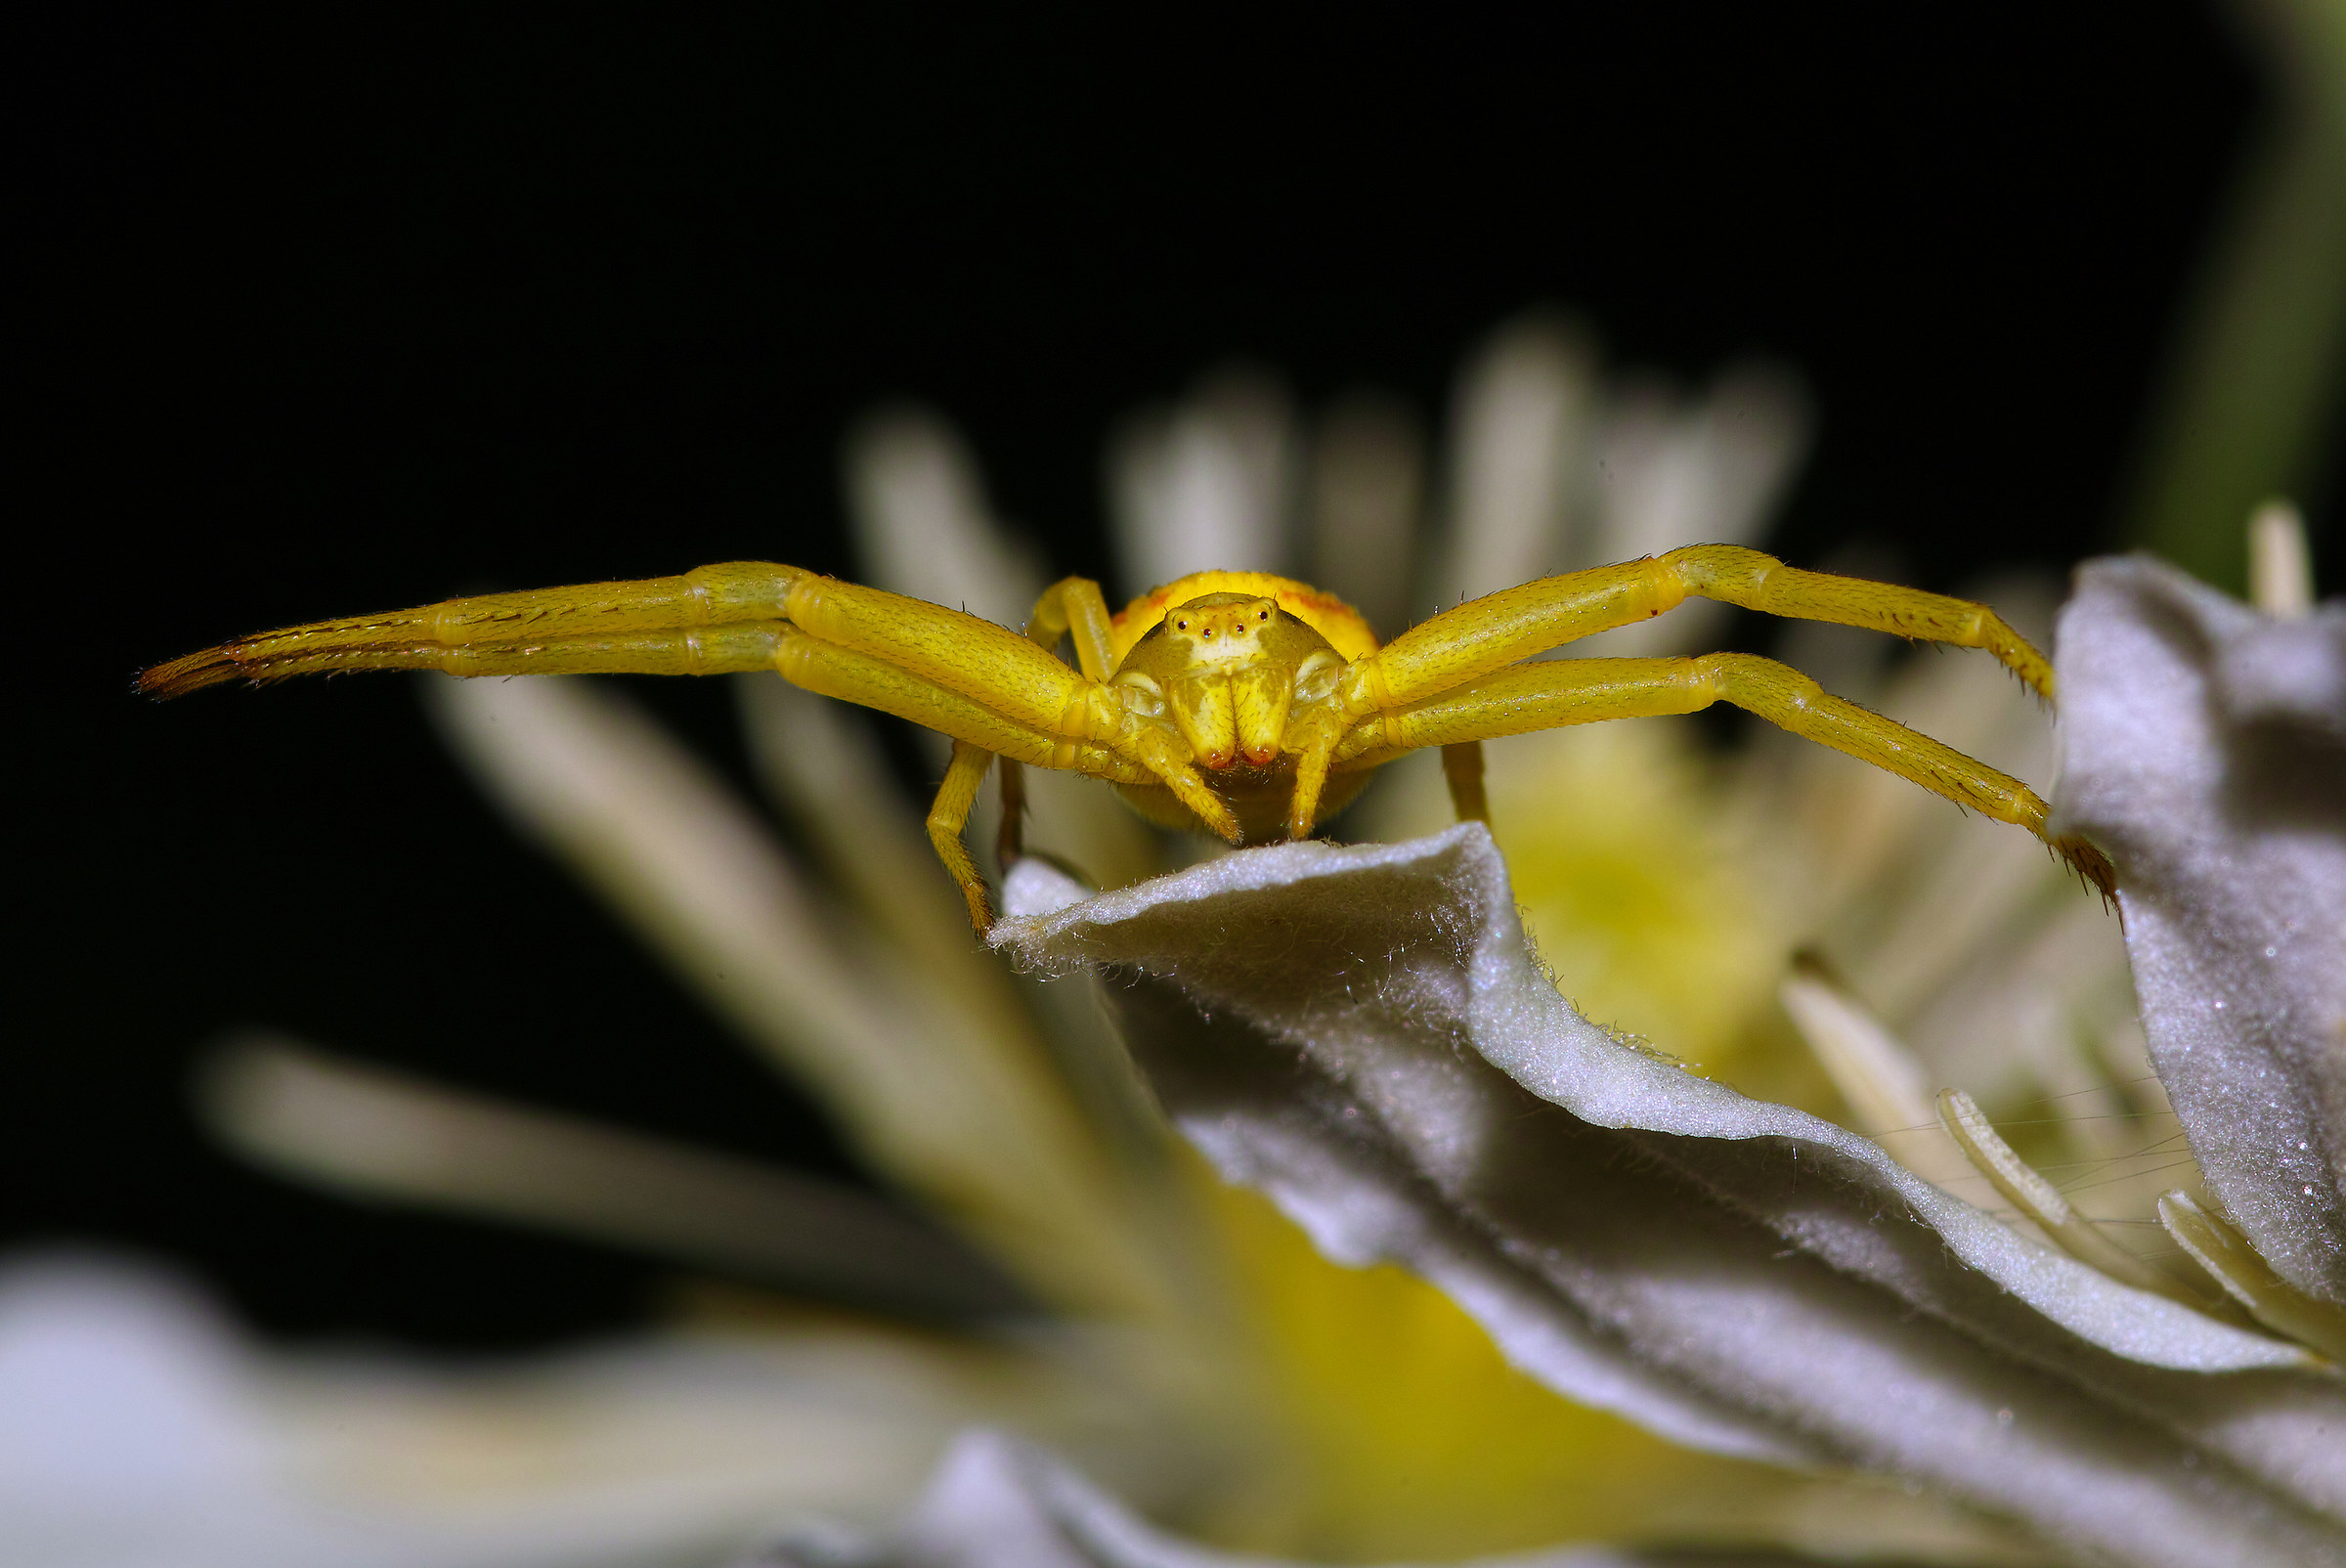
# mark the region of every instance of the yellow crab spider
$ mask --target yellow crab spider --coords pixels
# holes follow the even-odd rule
[[[1533,655],[1670,610],[1691,594],[1789,618],[1838,623],[1988,651],[2043,698],[2054,694],[2050,664],[1986,606],[1907,588],[1796,569],[1754,549],[1713,544],[1537,581],[1460,604],[1380,646],[1357,610],[1300,582],[1258,573],[1201,572],[1151,591],[1111,617],[1097,583],[1069,577],[1044,591],[1022,635],[964,612],[784,565],[730,562],[666,578],[478,596],[382,615],[318,622],[254,635],[145,671],[138,689],[168,698],[221,681],[357,670],[425,668],[461,675],[606,673],[703,675],[772,670],[803,688],[893,714],[952,737],[953,757],[928,820],[929,834],[982,935],[992,916],[962,832],[986,771],[1001,759],[1006,857],[1017,854],[1021,765],[1065,769],[1109,781],[1149,819],[1244,844],[1306,836],[1353,798],[1376,766],[1412,750],[1438,745],[1458,816],[1485,819],[1481,741],[1596,719],[1693,713],[1721,699],[2043,839],[2107,894],[2113,873],[2090,844],[2047,835],[2047,804],[2025,785],[1936,741],[1825,692],[1795,669],[1752,654],[1535,661]],[[1077,669],[1056,654],[1071,633]]]

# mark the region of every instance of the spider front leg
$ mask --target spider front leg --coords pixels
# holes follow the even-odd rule
[[[1937,743],[1824,694],[1803,676],[1770,661],[1720,655],[1706,661],[1577,661],[1580,668],[1610,667],[1631,683],[1607,699],[1593,688],[1574,697],[1578,675],[1545,674],[1549,666],[1496,675],[1547,649],[1663,613],[1695,595],[1781,616],[1848,625],[1987,651],[2045,699],[2054,694],[2051,664],[1990,609],[1977,603],[1901,587],[1792,568],[1760,551],[1729,545],[1691,545],[1652,558],[1544,579],[1469,602],[1435,617],[1347,666],[1327,709],[1299,731],[1296,821],[1301,822],[1335,762],[1602,718],[1688,712],[1723,698],[1777,723],[1904,776],[1952,800],[2043,834],[2045,804],[2023,785]],[[2083,843],[2064,841],[2055,846],[2098,886],[2108,887],[2107,863]],[[1514,725],[1505,716],[1516,696],[1554,716]],[[1445,765],[1462,816],[1470,798],[1458,766]],[[1460,733],[1451,735],[1433,719],[1455,717]],[[1686,667],[1666,676],[1660,665]],[[1350,720],[1340,735],[1334,714]]]
[[[462,675],[609,673],[702,675],[758,670],[771,663],[792,591],[812,575],[797,567],[761,562],[737,562],[702,567],[678,576],[471,596],[410,609],[309,623],[255,634],[151,668],[136,678],[140,692],[165,699],[240,677],[259,684],[299,675],[392,669],[428,669]]]
[[[1307,708],[1287,729],[1286,748],[1296,755],[1295,779],[1290,799],[1287,830],[1290,841],[1307,840],[1317,824],[1330,774],[1337,762],[1359,757],[1365,746],[1343,750],[1351,720],[1340,707],[1325,703]],[[1489,822],[1483,751],[1478,739],[1442,745],[1442,763],[1446,783],[1457,819]],[[1395,746],[1392,753],[1408,748]]]
[[[2054,695],[2050,663],[1987,606],[1890,584],[1792,568],[1759,550],[1716,544],[1687,546],[1651,558],[1548,578],[1494,593],[1435,616],[1348,667],[1337,696],[1355,719],[1398,710],[1546,650],[1666,612],[1693,595],[1783,617],[1840,624],[1987,651],[2044,698]]]
[[[773,663],[786,679],[804,688],[895,715],[955,739],[954,759],[928,821],[932,842],[968,901],[975,929],[982,936],[991,922],[983,888],[961,838],[976,795],[990,761],[1067,769],[1117,781],[1164,783],[1202,819],[1235,842],[1239,833],[1225,805],[1207,789],[1168,731],[1134,723],[1108,689],[1040,652],[1033,644],[988,622],[970,620],[973,639],[1009,664],[1030,658],[1029,689],[1058,682],[1060,726],[1048,732],[884,658],[796,631],[786,632]],[[937,606],[921,604],[921,609],[953,616]]]
[[[935,728],[980,754],[947,780],[955,791],[982,776],[982,754],[1131,783],[1162,783],[1211,827],[1237,842],[1238,826],[1168,731],[1137,722],[1104,682],[1071,669],[1025,637],[960,611],[774,563],[741,562],[700,568],[680,576],[477,596],[375,615],[311,623],[248,636],[144,672],[138,689],[166,698],[239,676],[260,682],[297,675],[383,669],[432,669],[458,675],[591,674],[707,675],[773,669],[797,685]],[[1046,596],[1062,632],[1072,624],[1087,662],[1096,665],[1108,619],[1095,588],[1071,580]],[[975,872],[939,849],[968,896]],[[982,893],[973,896],[973,920],[984,930]],[[959,824],[948,794],[943,815]]]
[[[1110,613],[1097,582],[1070,576],[1045,589],[1028,620],[1025,635],[1047,653],[1055,653],[1062,639],[1072,633],[1080,672],[1090,680],[1106,682],[1113,673],[1114,661],[1111,644]]]
[[[1113,671],[1109,611],[1097,582],[1070,576],[1051,586],[1041,595],[1027,623],[1024,635],[1047,654],[1056,654],[1059,644],[1072,632],[1081,673],[1089,681],[1106,682]],[[1002,813],[998,839],[998,858],[1005,871],[1023,854],[1022,829],[1025,800],[1021,765],[1006,758],[1001,761],[1000,783]]]
[[[1754,655],[1723,653],[1692,658],[1588,659],[1534,663],[1503,670],[1438,697],[1357,725],[1337,752],[1337,762],[1373,762],[1381,755],[1436,744],[1445,747],[1552,727],[1615,719],[1689,714],[1725,700],[1792,732],[1876,765],[1991,818],[2024,827],[2048,844],[2107,897],[2114,893],[2114,872],[2101,852],[2081,839],[2047,834],[2048,804],[2027,785],[1919,732],[1823,691],[1815,681],[1789,666]]]

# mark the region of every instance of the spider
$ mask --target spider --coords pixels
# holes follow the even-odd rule
[[[1706,544],[1540,580],[1460,604],[1380,645],[1357,610],[1301,582],[1255,572],[1202,572],[1156,588],[1111,616],[1097,583],[1070,576],[1044,591],[1022,635],[964,612],[785,565],[728,562],[674,577],[467,597],[382,615],[317,622],[249,636],[145,671],[137,689],[163,699],[241,676],[258,683],[302,674],[424,667],[459,675],[600,673],[701,675],[775,670],[797,686],[905,718],[950,736],[953,755],[926,825],[981,936],[993,915],[962,833],[987,770],[1001,761],[1004,864],[1019,854],[1023,765],[1066,769],[1111,782],[1143,815],[1164,826],[1211,832],[1236,845],[1303,838],[1353,799],[1380,763],[1436,745],[1458,817],[1487,820],[1481,741],[1599,719],[1692,713],[1721,699],[2041,838],[2107,897],[2115,881],[2109,863],[2085,841],[2047,833],[2048,805],[2022,782],[1822,689],[1795,669],[1756,655],[1535,660],[1535,654],[1668,611],[1692,594],[1790,618],[1838,623],[1987,651],[2049,701],[2054,677],[2047,660],[1984,605],[1896,586],[1793,568],[1750,547]],[[1057,655],[1071,634],[1076,668]]]

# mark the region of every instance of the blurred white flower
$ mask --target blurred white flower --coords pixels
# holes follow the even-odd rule
[[[2116,926],[2025,842],[1819,749],[1761,744],[1720,762],[1680,719],[1526,737],[1493,748],[1494,825],[1442,831],[1429,771],[1401,775],[1351,821],[1390,848],[1281,847],[1231,857],[1155,835],[1086,780],[1030,771],[1034,818],[1002,937],[1043,969],[1108,967],[1115,1034],[1089,980],[1017,977],[977,947],[861,719],[767,679],[740,684],[755,759],[812,867],[657,727],[588,681],[428,682],[449,739],[516,826],[573,866],[755,1044],[824,1100],[868,1161],[952,1235],[877,1199],[264,1043],[225,1062],[206,1102],[225,1135],[260,1159],[347,1189],[557,1226],[880,1309],[862,1318],[762,1309],[634,1345],[484,1372],[258,1354],[118,1274],[30,1274],[0,1289],[0,1542],[26,1563],[720,1563],[765,1540],[770,1563],[1225,1563],[1139,1524],[1107,1495],[1218,1546],[1351,1560],[1602,1541],[1981,1561],[2040,1561],[2047,1543],[2150,1562],[2324,1560],[2346,1521],[2338,1385],[2317,1356],[2325,1277],[2275,1236],[2327,1245],[2338,1152],[2322,1144],[2326,1197],[2240,1222],[2274,1185],[2243,1155],[2195,1193],[2134,1024]],[[1570,325],[1540,317],[1501,330],[1462,376],[1439,492],[1407,411],[1363,393],[1308,422],[1266,377],[1231,374],[1126,427],[1107,486],[1131,589],[1204,565],[1313,573],[1391,631],[1469,590],[1701,539],[1756,539],[1805,443],[1805,405],[1781,371],[1731,370],[1694,400],[1604,373]],[[993,518],[968,452],[938,419],[903,409],[849,443],[848,490],[874,580],[1017,622],[1044,574]],[[2045,721],[1973,659],[1882,666],[1809,633],[1795,662],[1996,764],[2043,776]],[[2287,1066],[2311,1150],[2335,1078],[2267,1030],[2227,1060]],[[2000,1107],[2049,1097],[2016,1150],[1940,1083]],[[1086,1480],[1008,1438],[963,1442],[913,1514],[922,1475],[973,1427],[1011,1431],[1081,1464]],[[2222,770],[2242,755],[2229,731],[2181,733],[2174,756]],[[1716,635],[1682,612],[1635,629],[1640,652]],[[2060,798],[2128,811],[2127,764]],[[2293,1344],[2223,1319],[2219,1284]],[[2121,688],[2064,664],[2074,702]],[[2094,777],[2076,726],[2064,779]],[[2038,1171],[2075,1164],[2066,1198]]]

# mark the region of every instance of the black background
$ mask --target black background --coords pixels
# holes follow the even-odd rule
[[[1062,20],[866,14],[854,24],[670,24],[598,17],[233,25],[121,15],[16,50],[19,253],[42,280],[21,299],[18,698],[17,1007],[1,1130],[18,1240],[102,1239],[191,1262],[266,1328],[479,1346],[537,1342],[636,1319],[662,1272],[643,1260],[485,1226],[358,1207],[285,1187],[209,1151],[186,1110],[187,1063],[223,1026],[260,1021],[354,1055],[769,1158],[847,1171],[831,1135],[551,866],[510,839],[437,750],[403,680],[357,679],[149,705],[126,692],[133,669],[250,629],[500,587],[658,574],[742,556],[846,571],[836,450],[846,424],[879,398],[917,395],[972,434],[1001,508],[1048,541],[1062,568],[1104,574],[1098,454],[1113,418],[1237,353],[1284,370],[1308,403],[1358,381],[1398,389],[1437,418],[1458,356],[1496,322],[1541,301],[1586,311],[1617,357],[1694,378],[1750,350],[1798,364],[1821,406],[1821,436],[1775,544],[1797,561],[1870,540],[1942,588],[1992,562],[2062,564],[2102,545],[2162,354],[2260,103],[2251,54],[2200,5],[1896,8],[1616,7],[1546,19],[1357,10],[1309,22],[1161,9],[1093,31]],[[640,696],[737,771],[726,692],[640,680]]]

